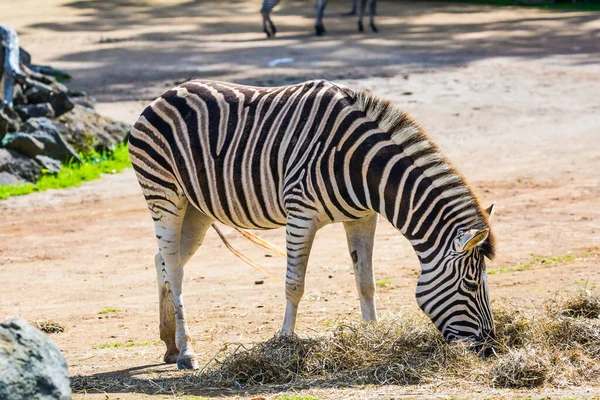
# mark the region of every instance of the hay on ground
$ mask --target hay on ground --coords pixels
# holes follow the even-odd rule
[[[55,333],[61,333],[65,331],[64,325],[49,319],[42,318],[30,323],[34,326],[40,330],[48,334]]]
[[[418,384],[455,380],[508,388],[577,385],[583,383],[600,384],[600,320],[588,317],[598,297],[588,295],[582,307],[573,306],[582,303],[579,298],[566,297],[564,303],[543,309],[521,307],[502,301],[495,302],[493,308],[496,325],[496,357],[480,358],[463,343],[448,344],[429,320],[422,314],[407,314],[396,319],[375,323],[345,324],[334,329],[328,336],[315,338],[277,337],[253,346],[230,346],[205,367],[199,378],[203,385],[226,387],[271,384],[308,384],[318,381],[334,384]],[[587,311],[574,314],[565,311],[574,309]]]

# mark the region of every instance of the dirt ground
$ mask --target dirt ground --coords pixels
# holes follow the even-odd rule
[[[489,276],[491,299],[504,297],[525,304],[540,304],[558,290],[594,289],[600,281],[600,21],[598,13],[549,11],[427,2],[380,1],[379,9],[380,34],[356,34],[354,20],[339,16],[349,2],[332,0],[326,18],[328,37],[312,37],[313,7],[302,1],[286,1],[273,17],[281,32],[277,39],[266,41],[260,27],[259,1],[139,0],[5,0],[0,3],[0,23],[11,25],[20,33],[21,45],[33,54],[34,62],[67,69],[75,76],[70,86],[97,96],[101,112],[132,124],[146,104],[176,82],[199,77],[273,86],[315,78],[329,78],[357,89],[367,88],[412,113],[470,181],[484,204],[498,202],[492,225],[498,242],[498,258],[487,266],[491,270],[526,264],[535,256],[560,258],[558,262],[537,263],[525,271],[510,271]],[[185,373],[161,362],[164,347],[158,341],[158,304],[153,256],[157,250],[152,224],[132,170],[71,189],[34,194],[0,202],[0,273],[4,282],[0,302],[0,318],[17,315],[33,321],[43,317],[65,324],[67,332],[52,336],[67,358],[71,375],[109,382],[119,378],[172,383],[141,392],[118,382],[105,394],[77,393],[76,398],[111,399],[166,398],[193,395],[251,398],[264,391],[267,398],[283,388],[217,392],[178,388],[177,379]],[[249,343],[269,339],[280,328],[285,297],[282,284],[268,279],[235,258],[211,231],[201,249],[186,268],[185,298],[191,331],[201,362],[208,362],[225,343]],[[325,334],[338,320],[360,320],[359,305],[342,226],[333,224],[318,234],[307,276],[307,290],[299,312],[298,330],[301,335]],[[377,281],[389,280],[392,284],[378,289],[378,314],[387,319],[406,309],[416,309],[414,293],[419,267],[410,245],[387,222],[381,221],[377,232],[375,256]],[[326,399],[589,397],[600,395],[599,386],[528,391],[462,387],[443,385],[301,389],[300,394]],[[283,278],[285,260],[268,255],[224,227],[233,245]],[[283,246],[283,230],[261,232],[267,240]],[[292,57],[293,61],[269,68],[269,60]],[[108,308],[119,310],[102,314]]]

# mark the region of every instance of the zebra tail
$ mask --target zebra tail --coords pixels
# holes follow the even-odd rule
[[[271,251],[276,254],[283,257],[287,257],[286,253],[276,246],[269,242],[248,231],[242,229],[237,227],[232,227],[237,231],[245,237],[251,241],[259,246]]]
[[[260,264],[256,263],[246,256],[237,250],[232,246],[218,227],[214,223],[212,226],[219,236],[227,248],[237,257],[258,271],[263,273],[267,275],[275,281],[279,282],[279,279],[273,274],[267,270],[262,266]]]

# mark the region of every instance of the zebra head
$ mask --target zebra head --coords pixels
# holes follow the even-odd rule
[[[460,228],[455,231],[449,241],[444,254],[437,257],[438,261],[433,264],[425,264],[417,286],[416,298],[420,307],[441,332],[447,341],[463,340],[471,341],[473,349],[479,351],[494,338],[494,324],[489,301],[485,257],[491,258],[493,254],[493,246],[488,227],[471,228]],[[486,211],[491,215],[493,206]]]

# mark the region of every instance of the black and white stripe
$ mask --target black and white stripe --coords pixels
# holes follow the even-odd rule
[[[377,0],[360,0],[360,7],[358,7],[358,0],[353,0],[351,11],[346,15],[354,15],[358,13],[358,29],[360,32],[364,32],[363,17],[368,6],[370,17],[369,25],[374,33],[379,31],[375,24],[375,17],[377,5],[376,6]],[[263,31],[266,33],[267,37],[272,37],[276,35],[277,31],[276,27],[270,17],[271,11],[279,4],[280,0],[263,0],[261,11],[263,19]],[[324,35],[326,32],[323,22],[323,17],[327,4],[327,0],[317,0],[316,7],[316,12],[315,29],[316,35]]]
[[[320,79],[286,87],[264,88],[209,81],[189,81],[167,92],[146,108],[132,130],[129,143],[131,159],[154,221],[160,250],[156,261],[162,305],[169,300],[162,295],[167,286],[172,291],[176,313],[171,316],[168,306],[161,306],[161,335],[169,347],[165,360],[173,360],[173,352],[179,349],[180,366],[189,368],[193,353],[189,347],[181,297],[182,267],[200,245],[207,229],[216,221],[232,226],[249,229],[267,229],[286,226],[287,257],[286,292],[287,305],[282,334],[293,333],[298,305],[304,290],[304,276],[311,246],[317,230],[329,223],[344,222],[361,300],[361,310],[365,319],[376,319],[372,257],[373,239],[378,213],[390,221],[412,244],[423,267],[416,292],[419,305],[448,339],[467,338],[479,340],[493,333],[493,322],[489,307],[484,256],[493,256],[493,244],[486,211],[482,210],[470,188],[417,124],[402,111],[364,91],[357,92]]]

